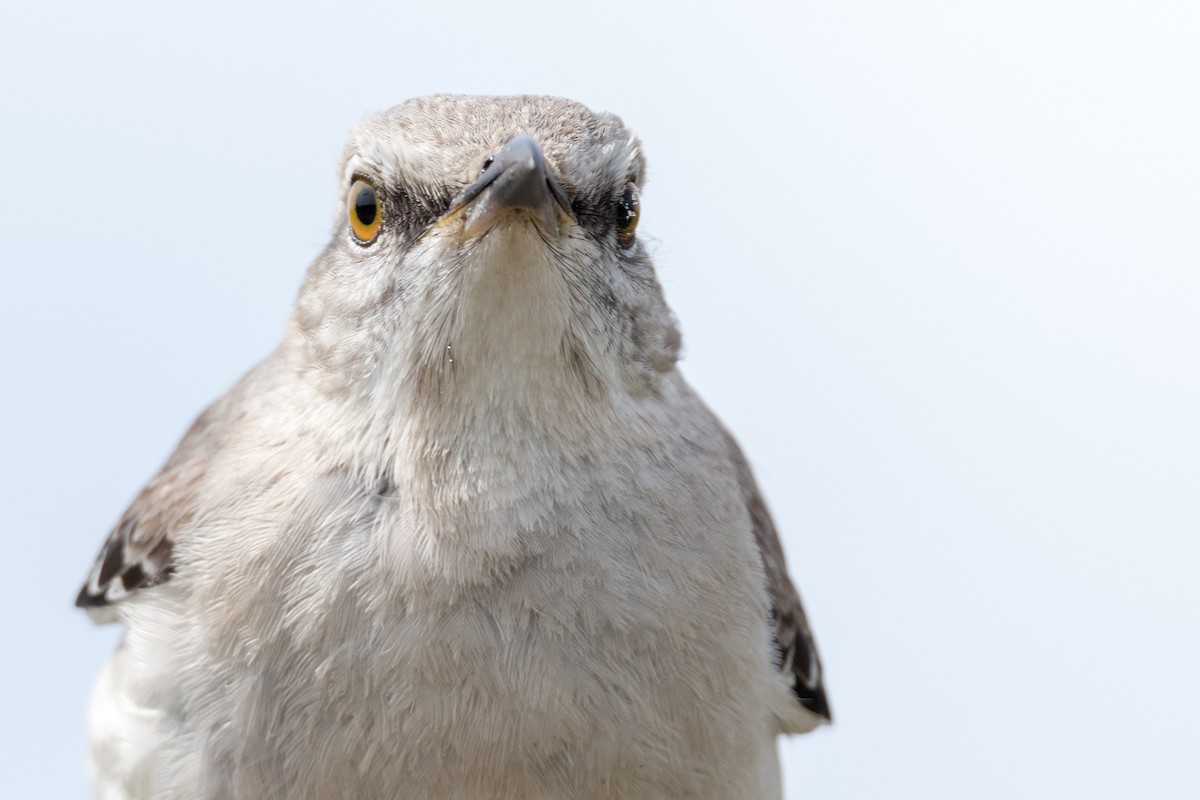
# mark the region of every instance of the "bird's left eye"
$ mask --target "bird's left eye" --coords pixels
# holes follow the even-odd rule
[[[377,237],[382,221],[382,216],[377,190],[365,180],[359,179],[352,184],[348,197],[348,215],[352,231],[356,240],[362,244],[369,244]]]
[[[637,185],[630,180],[626,185],[616,207],[616,217],[618,241],[623,246],[628,246],[632,243],[640,217],[640,199]]]

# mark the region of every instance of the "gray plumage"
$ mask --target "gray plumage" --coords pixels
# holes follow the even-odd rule
[[[363,121],[353,132],[340,165],[341,193],[333,239],[308,272],[281,346],[197,420],[159,474],[142,491],[110,534],[76,602],[99,619],[124,621],[129,630],[95,691],[90,728],[98,798],[759,798],[779,796],[775,734],[809,730],[830,717],[817,651],[769,514],[739,448],[675,369],[681,338],[636,231],[638,194],[645,178],[641,146],[617,118],[558,98],[432,96],[411,101]]]

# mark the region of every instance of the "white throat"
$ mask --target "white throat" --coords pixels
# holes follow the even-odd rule
[[[492,230],[470,250],[459,269],[463,270],[448,356],[454,359],[455,390],[492,403],[513,400],[530,400],[552,388],[568,367],[568,353],[563,344],[571,323],[571,299],[568,285],[549,248],[532,225],[517,220]]]

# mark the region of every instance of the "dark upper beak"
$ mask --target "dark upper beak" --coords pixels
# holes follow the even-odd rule
[[[561,188],[547,169],[544,154],[534,138],[527,135],[520,135],[513,138],[487,161],[481,178],[456,197],[444,219],[448,219],[462,212],[466,215],[465,233],[470,237],[490,229],[507,211],[526,210],[544,231],[552,235],[557,234],[559,210],[573,220],[569,202]]]

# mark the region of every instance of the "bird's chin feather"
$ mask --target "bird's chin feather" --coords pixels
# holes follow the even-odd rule
[[[537,369],[561,364],[560,340],[571,323],[572,310],[569,286],[540,232],[529,222],[515,219],[496,226],[474,246],[464,260],[459,307],[453,337],[459,344],[460,356],[470,359],[470,368]]]
[[[414,289],[393,331],[389,357],[401,368],[384,370],[394,378],[394,392],[412,392],[418,401],[433,402],[439,407],[456,402],[528,406],[542,401],[557,403],[564,394],[594,393],[613,380],[617,368],[610,344],[598,335],[602,328],[593,317],[587,288],[578,281],[594,252],[578,252],[580,245],[571,241],[569,230],[553,240],[532,221],[515,214],[475,238],[464,236],[460,225],[432,229],[402,268],[422,284]]]

